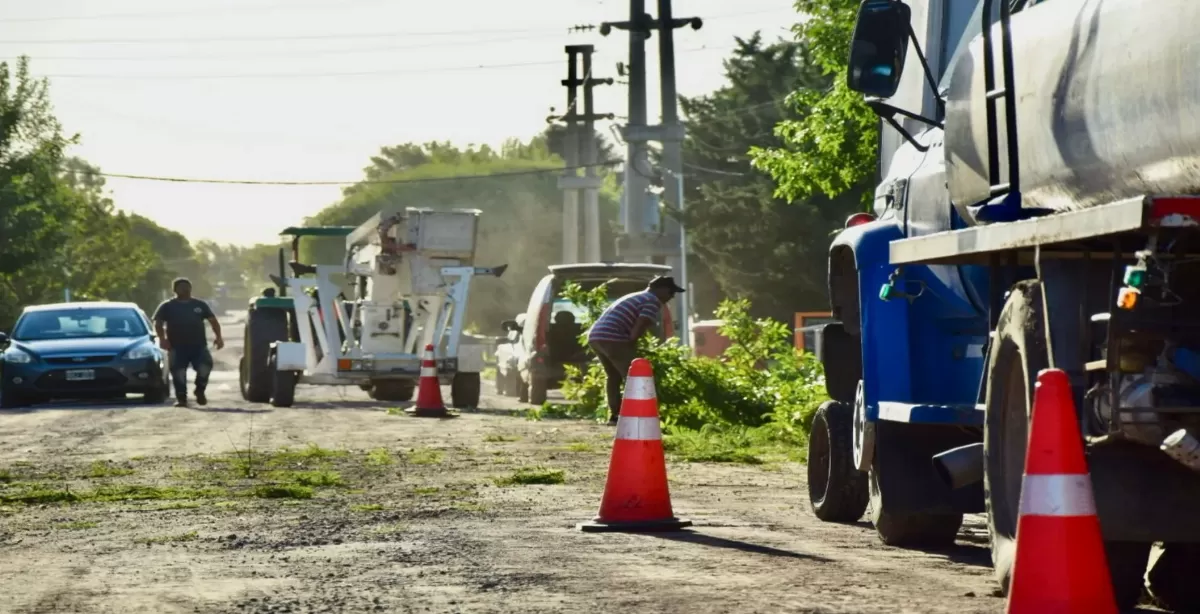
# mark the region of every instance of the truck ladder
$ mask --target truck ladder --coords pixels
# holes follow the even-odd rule
[[[989,201],[977,209],[976,216],[979,221],[988,222],[1014,221],[1023,217],[1021,204],[1019,158],[1016,104],[1013,89],[1014,85],[1014,65],[1010,24],[1011,8],[1009,0],[1000,0],[999,21],[1001,33],[1001,59],[1004,82],[1003,86],[997,86],[994,54],[993,25],[990,21],[995,0],[983,0],[982,18],[985,22],[982,32],[984,54],[983,63],[984,71],[989,184],[990,188]],[[1001,177],[999,147],[998,120],[998,102],[1004,101],[1006,125],[1008,180],[1004,181]]]

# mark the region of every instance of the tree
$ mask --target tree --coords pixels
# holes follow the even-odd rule
[[[794,27],[797,38],[807,46],[815,64],[833,82],[821,90],[799,89],[789,99],[793,108],[807,111],[801,118],[784,120],[775,129],[782,142],[779,146],[755,147],[752,151],[755,166],[769,173],[778,183],[776,194],[784,198],[793,199],[820,193],[833,198],[848,193],[857,193],[862,203],[867,203],[872,195],[869,189],[876,173],[879,122],[860,95],[848,89],[844,77],[850,44],[859,4],[858,0],[795,0],[795,8],[808,18]]]
[[[543,136],[528,141],[510,140],[497,150],[486,146],[460,149],[446,143],[406,144],[383,148],[365,172],[366,180],[345,190],[345,197],[305,222],[310,225],[358,225],[382,210],[401,210],[406,207],[455,208],[469,207],[482,210],[476,259],[477,266],[511,265],[501,280],[486,278],[475,281],[466,318],[484,329],[499,333],[499,323],[525,310],[536,282],[547,273],[547,266],[561,261],[561,193],[556,185],[562,161],[550,152]],[[345,244],[340,240],[305,239],[301,247],[304,263],[340,264]],[[602,245],[614,245],[611,225],[616,219],[617,197],[611,190],[602,191]]]
[[[691,246],[726,296],[750,299],[754,314],[790,322],[795,311],[827,308],[826,257],[831,233],[857,205],[858,193],[834,200],[819,194],[800,199],[779,198],[773,180],[751,167],[750,150],[784,146],[772,128],[779,123],[805,121],[810,110],[783,102],[792,91],[823,91],[830,83],[800,43],[782,42],[766,45],[758,33],[747,39],[737,39],[737,48],[724,64],[727,84],[708,95],[680,99],[688,130],[684,146],[686,213],[684,217]]]

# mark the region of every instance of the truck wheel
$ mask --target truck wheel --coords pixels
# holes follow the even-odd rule
[[[995,578],[1005,593],[1008,589],[1015,555],[1015,538],[1024,468],[1034,385],[1038,372],[1049,367],[1048,348],[1046,344],[1041,283],[1035,280],[1027,280],[1014,285],[1000,315],[989,354],[987,370],[988,383],[984,437],[984,488]],[[1118,609],[1133,608],[1141,596],[1150,544],[1106,542],[1106,554]]]
[[[834,400],[823,403],[818,409],[813,420],[808,451],[807,470],[809,498],[814,515],[823,521],[848,523],[856,521],[862,517],[868,504],[868,492],[866,475],[854,468],[851,447],[853,409],[844,403]]]
[[[868,483],[870,518],[882,542],[887,545],[908,548],[928,548],[932,549],[945,548],[953,545],[963,521],[963,514],[943,513],[897,512],[891,509],[880,485],[879,471],[886,469],[881,466],[880,456],[876,453],[868,477]]]
[[[528,402],[534,405],[540,406],[546,402],[547,398],[548,383],[545,379],[534,377],[529,385],[529,389]]]
[[[244,334],[244,361],[242,365],[243,397],[248,402],[264,403],[270,401],[272,392],[274,375],[269,363],[271,342],[288,340],[288,320],[286,312],[276,309],[253,309],[249,311]]]
[[[854,404],[856,391],[862,370],[861,342],[859,337],[849,334],[841,322],[826,325],[822,332],[820,360],[824,369],[825,387],[830,398],[846,404]]]
[[[451,384],[451,403],[453,407],[461,409],[478,407],[481,394],[481,378],[479,373],[456,373]]]
[[[373,382],[368,395],[373,399],[382,401],[397,402],[404,402],[411,401],[415,392],[415,385],[412,381],[398,380],[378,380]]]
[[[1200,611],[1200,588],[1195,579],[1195,572],[1200,566],[1200,544],[1180,543],[1168,543],[1163,545],[1163,551],[1148,573],[1149,592],[1156,601],[1158,606],[1170,611],[1179,612],[1193,612]]]

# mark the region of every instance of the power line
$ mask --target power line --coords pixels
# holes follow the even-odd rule
[[[549,61],[521,62],[512,63],[467,65],[363,71],[315,73],[258,73],[195,75],[159,74],[125,75],[77,73],[71,74],[47,74],[42,76],[58,79],[150,80],[172,80],[245,79],[272,79],[297,78],[306,79],[336,77],[353,77],[435,73],[453,71],[465,71],[499,69],[546,65],[560,65],[561,61]],[[734,49],[733,47],[701,47],[679,50],[678,53]]]
[[[552,27],[529,28],[485,29],[434,31],[413,31],[293,35],[271,36],[247,36],[173,37],[96,39],[38,39],[0,40],[0,44],[17,45],[63,45],[86,44],[165,44],[231,42],[249,42],[323,40],[433,36],[475,35],[482,34],[506,34],[558,32],[568,32],[579,27],[577,24]],[[774,8],[749,11],[741,11],[711,16],[707,19],[721,19],[780,12],[786,11],[795,15],[794,9],[775,7]],[[5,19],[5,23],[15,20]]]
[[[220,54],[184,54],[144,56],[31,56],[31,59],[39,61],[144,61],[183,60],[208,61],[215,60],[252,60],[262,58],[292,58],[375,53],[400,50],[421,49],[464,45],[464,41],[455,40],[406,45],[393,45],[339,49],[316,49],[275,53],[258,53],[250,54],[242,53]],[[514,37],[508,36],[485,39],[474,39],[468,42],[472,45],[495,43],[505,43],[560,38],[560,33]],[[15,57],[7,61],[15,61]]]
[[[112,13],[85,15],[73,15],[42,17],[4,17],[4,23],[42,23],[62,21],[88,21],[114,19],[155,19],[182,16],[194,16],[198,15],[261,12],[281,10],[289,11],[311,9],[321,10],[328,9],[345,9],[349,5],[372,5],[387,4],[386,0],[341,0],[337,3],[324,3],[307,5],[290,3],[282,3],[258,6],[233,6],[181,11],[134,13]]]
[[[505,172],[489,174],[473,174],[442,177],[387,180],[375,180],[363,179],[348,181],[295,181],[247,180],[187,178],[100,172],[85,170],[71,170],[76,173],[99,177],[177,183],[237,185],[290,186],[338,186],[364,184],[388,184],[433,183],[479,179],[491,179],[544,174],[560,174],[564,170],[607,167],[623,164],[623,160],[611,160],[594,164]]]

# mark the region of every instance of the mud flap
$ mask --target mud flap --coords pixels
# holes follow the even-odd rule
[[[880,420],[876,424],[876,463],[879,488],[887,502],[888,510],[898,513],[946,514],[965,513],[980,513],[984,511],[983,487],[981,482],[959,489],[952,489],[938,476],[932,461],[933,456],[949,449],[979,441],[980,436],[962,428],[937,425],[903,423]]]

